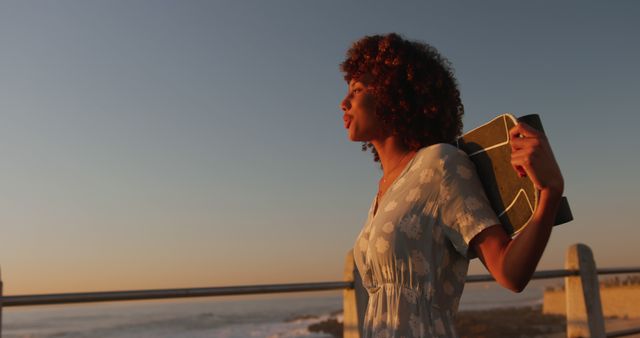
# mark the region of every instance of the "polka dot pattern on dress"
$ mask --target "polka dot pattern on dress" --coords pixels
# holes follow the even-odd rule
[[[477,198],[473,196],[468,196],[470,197],[465,198],[464,203],[467,208],[472,211],[480,209],[483,205]]]
[[[402,187],[402,186],[406,180],[404,177],[401,177],[394,183],[392,189],[390,190],[394,191]]]
[[[400,225],[400,231],[404,233],[407,237],[407,238],[416,240],[420,238],[422,231],[420,219],[417,215],[413,215],[404,220]]]
[[[471,169],[463,165],[458,165],[457,170],[457,172],[460,176],[461,177],[466,180],[471,179],[473,173]]]
[[[415,202],[419,200],[420,196],[421,189],[418,187],[415,188],[410,190],[405,199],[406,202]]]
[[[426,168],[428,169],[423,169],[420,174],[420,177],[419,182],[422,184],[430,183],[434,176],[435,172],[435,170],[431,168]]]
[[[398,204],[398,203],[394,201],[390,201],[385,207],[384,210],[385,212],[389,212],[394,210]]]
[[[389,245],[388,241],[381,237],[380,237],[376,239],[375,246],[377,250],[378,253],[384,253],[389,249]]]
[[[363,326],[362,338],[388,337],[405,338],[455,336],[454,318],[463,288],[469,262],[467,255],[468,242],[477,233],[489,224],[497,224],[497,218],[490,208],[477,179],[473,165],[465,155],[450,145],[435,145],[420,150],[381,199],[374,198],[363,230],[354,244],[354,258],[364,285],[370,294]],[[376,207],[379,212],[373,213]]]
[[[423,253],[417,250],[412,250],[411,253],[411,264],[415,273],[418,275],[422,276],[426,275],[429,271],[429,264]]]

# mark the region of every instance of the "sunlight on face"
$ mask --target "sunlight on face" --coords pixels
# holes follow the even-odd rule
[[[349,140],[356,141],[369,142],[382,136],[382,127],[379,119],[375,113],[375,98],[371,91],[371,76],[366,74],[357,79],[353,79],[349,82],[347,94],[341,103],[341,108],[344,112],[343,116],[344,126],[348,130]]]

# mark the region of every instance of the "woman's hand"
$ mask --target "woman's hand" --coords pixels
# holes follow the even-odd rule
[[[511,157],[511,164],[521,177],[529,176],[537,189],[542,191],[547,190],[556,194],[562,194],[564,187],[564,180],[547,139],[545,135],[541,132],[524,123],[520,122],[509,131],[511,148],[512,152]]]
[[[544,134],[523,123],[519,123],[510,130],[511,146],[512,153],[511,164],[521,177],[528,176],[533,182],[536,188],[541,191],[538,205],[529,223],[515,238],[511,239],[501,226],[493,226],[484,230],[471,240],[471,244],[480,259],[500,285],[516,292],[521,292],[530,280],[543,253],[551,233],[558,207],[564,187],[564,181],[547,139]]]

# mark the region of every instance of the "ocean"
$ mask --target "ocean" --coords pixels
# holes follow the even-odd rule
[[[342,321],[342,291],[324,292],[317,293],[214,297],[171,300],[94,303],[87,304],[14,307],[4,309],[2,337],[7,338],[149,338],[200,338],[209,337],[232,338],[264,337],[273,338],[330,338],[329,334],[308,331],[309,325],[331,318]],[[494,283],[477,283],[466,285],[460,305],[460,311],[508,307],[534,306],[542,303],[543,285],[536,285],[534,281],[523,293],[515,294],[501,288]]]

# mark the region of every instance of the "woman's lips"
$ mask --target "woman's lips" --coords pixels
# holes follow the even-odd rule
[[[352,119],[353,118],[349,115],[345,114],[344,113],[343,118],[345,129],[348,129],[351,123]]]

